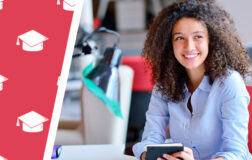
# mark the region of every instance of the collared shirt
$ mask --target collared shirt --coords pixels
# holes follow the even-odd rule
[[[167,103],[162,95],[154,89],[151,98],[148,111],[146,113],[146,122],[141,142],[138,143],[133,146],[133,152],[138,159],[144,150],[144,146],[148,144],[157,144],[164,143],[166,138],[166,126],[169,124],[170,135],[173,141],[182,143],[193,150],[194,158],[197,159],[204,160],[213,158],[222,157],[226,160],[248,160],[252,159],[247,147],[248,127],[249,114],[247,109],[250,98],[243,80],[240,74],[235,71],[230,71],[230,75],[228,77],[220,79],[217,78],[211,86],[209,83],[209,76],[204,76],[198,88],[191,94],[186,87],[185,93],[186,97],[183,101],[177,103],[169,102]],[[188,109],[187,105],[190,97],[191,97],[192,113]]]

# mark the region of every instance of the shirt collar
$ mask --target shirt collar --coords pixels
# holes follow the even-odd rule
[[[205,75],[202,80],[199,86],[198,87],[198,88],[207,92],[209,92],[211,90],[211,86],[209,82],[209,76],[207,75]],[[189,92],[189,91],[186,84],[185,85],[185,92]]]
[[[202,80],[198,88],[200,88],[202,90],[209,92],[211,90],[211,86],[209,82],[209,76],[207,75],[205,75]]]

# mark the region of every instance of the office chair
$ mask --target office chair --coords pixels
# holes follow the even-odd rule
[[[248,107],[249,115],[250,113],[248,128],[248,147],[251,154],[252,152],[252,106],[251,99],[250,100],[250,102]],[[250,99],[251,97],[252,99],[252,86],[246,86],[248,92],[250,96]]]
[[[132,142],[141,140],[141,137],[142,133],[145,123],[146,120],[145,113],[147,111],[151,95],[151,92],[153,88],[152,77],[152,69],[148,68],[143,57],[139,56],[128,56],[122,58],[121,64],[130,66],[134,71],[134,75],[132,91],[132,96],[131,103],[129,120],[128,129],[128,136],[127,141],[129,142],[133,141]]]

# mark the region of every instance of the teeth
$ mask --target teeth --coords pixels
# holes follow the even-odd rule
[[[197,56],[197,54],[193,54],[195,55],[185,55],[186,58],[193,58]]]

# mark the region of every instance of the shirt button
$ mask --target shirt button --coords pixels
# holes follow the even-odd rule
[[[186,124],[185,128],[188,128],[188,124]]]

